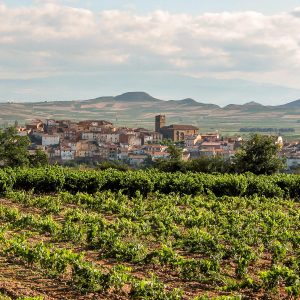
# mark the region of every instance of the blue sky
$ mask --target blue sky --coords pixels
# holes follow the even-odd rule
[[[158,9],[167,10],[171,12],[201,13],[208,12],[235,11],[253,10],[266,13],[274,13],[284,11],[290,11],[300,5],[299,1],[295,0],[287,0],[283,1],[273,0],[254,0],[250,1],[240,0],[209,0],[205,1],[193,0],[186,1],[180,0],[153,0],[147,1],[137,0],[133,1],[119,0],[84,0],[86,1],[78,0],[66,0],[64,1],[56,1],[66,5],[91,9],[97,11],[107,9],[123,9],[134,8],[141,12],[149,12]],[[26,0],[7,0],[3,1],[8,5],[17,7],[34,5],[38,1]],[[40,3],[44,2],[41,0]]]
[[[206,1],[192,0],[188,1],[168,0],[135,1],[115,0],[104,1],[100,0],[12,0],[0,1],[0,101],[26,101],[83,99],[106,95],[115,95],[129,91],[146,91],[156,97],[166,99],[177,99],[191,97],[201,102],[211,102],[222,105],[255,101],[266,104],[277,104],[300,98],[300,2],[291,0],[282,1],[266,0],[260,1],[214,0]]]

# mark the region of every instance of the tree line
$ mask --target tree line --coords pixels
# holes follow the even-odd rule
[[[272,132],[276,133],[281,132],[295,132],[295,129],[293,128],[271,128],[253,127],[254,128],[247,127],[243,127],[245,128],[240,128],[239,132]]]
[[[257,134],[252,134],[250,138],[243,143],[240,148],[232,158],[225,159],[221,156],[211,157],[199,157],[201,158],[186,161],[182,161],[182,150],[173,146],[169,146],[168,150],[170,154],[170,159],[166,160],[160,159],[153,163],[153,166],[163,171],[170,172],[174,172],[178,171],[185,172],[191,171],[196,172],[212,173],[216,172],[221,173],[240,173],[251,172],[258,175],[261,174],[265,174],[269,175],[278,172],[283,171],[286,167],[285,157],[280,157],[280,149],[278,144],[276,144],[276,139],[273,137]]]

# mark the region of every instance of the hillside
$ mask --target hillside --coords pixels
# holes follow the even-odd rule
[[[103,119],[111,121],[117,125],[128,126],[142,126],[150,129],[154,127],[154,116],[159,113],[167,115],[167,123],[186,123],[197,126],[203,131],[219,130],[228,134],[238,132],[240,127],[277,127],[281,128],[290,127],[296,129],[296,134],[300,134],[300,127],[297,121],[300,120],[300,100],[295,101],[279,106],[265,106],[253,101],[242,105],[232,104],[222,108],[217,105],[213,104],[202,103],[190,98],[179,100],[171,100],[167,101],[158,99],[144,92],[131,92],[116,96],[106,96],[93,99],[85,100],[64,101],[25,103],[0,103],[0,124],[13,124],[16,119],[22,124],[34,118],[44,119],[49,118],[78,120],[89,119]]]

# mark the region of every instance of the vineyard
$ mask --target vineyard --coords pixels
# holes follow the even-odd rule
[[[300,177],[295,175],[279,174],[271,176],[255,176],[249,173],[240,175],[181,173],[165,173],[154,170],[121,172],[111,169],[99,172],[90,170],[81,171],[57,167],[30,169],[0,169],[0,299],[10,300],[83,299],[142,299],[175,300],[184,299],[200,300],[277,299],[300,299],[300,212],[299,208],[300,190]]]

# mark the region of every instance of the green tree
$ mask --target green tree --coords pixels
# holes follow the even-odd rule
[[[212,157],[203,156],[196,159],[190,160],[187,163],[187,170],[190,171],[195,172],[212,173],[216,172],[223,173],[228,173],[232,172],[232,170],[231,161],[220,156]]]
[[[253,134],[255,135],[251,135],[250,139],[245,142],[244,143],[241,148],[236,154],[233,160],[234,165],[236,172],[241,173],[249,171],[255,174],[272,174],[284,169],[285,167],[285,160],[279,157],[279,147],[276,143],[276,138],[258,134]]]
[[[163,139],[163,140],[157,143],[158,144],[162,145],[167,146],[173,145],[175,143],[170,139]]]
[[[129,165],[116,161],[103,161],[103,162],[97,165],[96,169],[100,170],[115,169],[121,171],[126,171],[130,170],[130,169]]]
[[[185,172],[187,171],[186,167],[187,163],[183,161],[178,159],[172,160],[161,159],[157,159],[154,163],[154,168],[156,168],[164,172],[175,172],[179,171],[181,172]]]
[[[41,150],[38,149],[34,155],[30,155],[29,157],[30,163],[31,166],[36,167],[47,166],[49,163],[48,158],[46,154],[46,153]]]
[[[0,160],[2,165],[11,167],[20,166],[25,166],[29,165],[29,156],[28,147],[30,144],[30,139],[26,136],[19,136],[15,127],[10,127],[0,132]]]
[[[150,168],[154,166],[155,164],[155,162],[153,161],[151,156],[149,155],[145,158],[144,163],[144,167],[146,168]]]
[[[170,145],[167,150],[167,151],[169,154],[171,160],[181,160],[182,158],[182,149],[177,147],[174,145]]]

